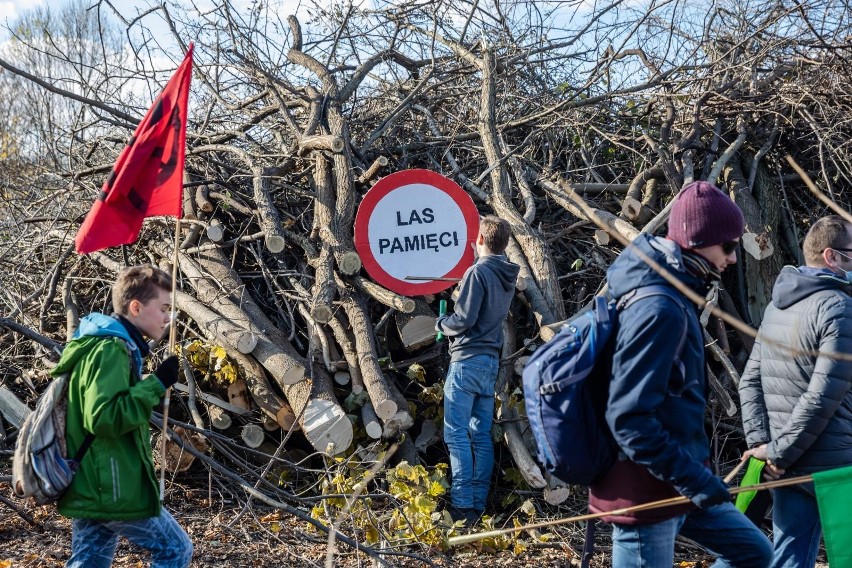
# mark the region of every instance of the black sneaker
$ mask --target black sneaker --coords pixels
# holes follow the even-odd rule
[[[478,516],[473,509],[463,508],[458,508],[454,506],[450,506],[447,510],[451,518],[454,523],[461,521],[465,524],[463,525],[468,527],[471,523],[470,518],[474,521],[478,520]]]
[[[477,525],[480,519],[485,512],[474,509],[464,509],[465,521],[465,526],[473,527]]]

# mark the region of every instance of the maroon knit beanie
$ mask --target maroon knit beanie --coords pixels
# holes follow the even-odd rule
[[[667,238],[687,249],[701,248],[720,244],[740,238],[744,231],[744,220],[741,210],[728,196],[715,186],[705,181],[696,181],[686,185],[677,196],[670,215]]]

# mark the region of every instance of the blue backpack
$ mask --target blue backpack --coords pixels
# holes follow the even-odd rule
[[[538,449],[538,459],[550,473],[566,483],[584,485],[590,485],[604,475],[616,460],[618,449],[605,420],[613,350],[611,338],[618,312],[643,298],[659,295],[671,297],[686,311],[681,295],[670,286],[653,285],[638,288],[617,302],[596,296],[592,309],[582,314],[563,327],[556,336],[533,353],[522,372],[524,396],[528,421]],[[686,339],[688,321],[686,317],[674,362],[683,377],[684,369],[680,356]]]

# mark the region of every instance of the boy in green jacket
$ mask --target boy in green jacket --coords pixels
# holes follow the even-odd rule
[[[186,568],[190,563],[193,547],[187,534],[161,505],[150,445],[149,421],[154,407],[170,386],[177,382],[179,360],[173,355],[161,363],[153,374],[142,377],[142,360],[150,352],[146,339],[160,339],[170,319],[170,278],[165,272],[150,265],[127,267],[118,276],[112,290],[113,316],[93,313],[82,319],[72,341],[67,345],[53,374],[70,372],[66,433],[68,455],[73,455],[89,435],[95,436],[67,492],[58,502],[59,513],[72,519],[72,555],[66,566],[77,568],[105,568],[111,565],[118,537],[122,535],[135,544],[151,551],[153,568]]]

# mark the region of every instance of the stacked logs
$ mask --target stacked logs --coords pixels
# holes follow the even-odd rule
[[[739,122],[707,105],[724,93],[727,108],[737,105],[736,77],[725,83],[705,78],[694,84],[720,84],[719,93],[691,92],[661,100],[659,77],[676,75],[671,69],[621,94],[645,98],[651,127],[634,136],[632,153],[647,152],[617,165],[608,157],[638,131],[630,118],[606,110],[615,98],[545,92],[516,108],[506,94],[532,89],[534,66],[484,39],[475,45],[438,34],[395,13],[396,32],[404,31],[411,46],[420,40],[428,57],[417,60],[395,48],[395,41],[350,65],[330,66],[311,53],[297,18],[289,18],[290,34],[277,66],[236,48],[218,53],[252,94],[232,101],[208,66],[199,66],[194,87],[208,103],[209,117],[193,119],[188,138],[183,220],[176,236],[173,221],[148,220],[136,245],[77,258],[71,249],[77,214],[86,210],[115,157],[106,138],[73,145],[74,184],[61,190],[75,198],[73,214],[56,209],[48,219],[26,205],[42,199],[36,184],[17,207],[29,214],[18,223],[27,234],[2,250],[13,266],[39,266],[42,272],[4,284],[15,291],[5,325],[43,345],[72,332],[81,313],[103,309],[106,286],[120,266],[147,261],[178,272],[178,341],[196,339],[223,348],[241,371],[238,380],[227,386],[187,380],[187,399],[194,397],[206,412],[193,417],[196,426],[233,434],[250,447],[262,447],[276,431],[328,455],[350,454],[369,440],[414,440],[406,450],[428,454],[440,437],[440,404],[428,397],[439,392],[447,361],[446,347],[436,343],[433,327],[439,300],[451,300],[452,289],[432,296],[406,298],[375,283],[365,271],[353,243],[354,217],[359,201],[381,175],[413,167],[425,167],[451,176],[470,194],[481,213],[494,213],[509,221],[513,233],[506,255],[521,267],[515,299],[507,324],[498,395],[497,431],[526,482],[558,501],[565,488],[538,469],[516,391],[523,358],[600,291],[605,270],[626,241],[664,226],[670,201],[684,181],[698,177],[723,182],[746,214],[744,275],[716,300],[725,311],[759,317],[769,284],[781,265],[782,238],[795,244],[795,225],[782,214],[783,184],[779,191],[760,160],[776,136],[751,144],[761,149],[754,157],[742,150]],[[720,399],[735,381],[751,339],[731,334],[713,317],[707,323]],[[748,105],[749,121],[788,115],[786,102],[771,110],[773,88],[764,88],[766,112]],[[375,96],[363,83],[381,70],[396,80],[378,83],[386,91]],[[598,147],[586,147],[585,131],[602,131]],[[714,72],[691,61],[681,72]],[[0,346],[12,352],[20,347],[6,334]],[[23,253],[15,250],[18,242],[37,243]],[[102,103],[98,110],[128,120]],[[34,346],[27,364],[44,354]],[[740,87],[754,84],[749,70]]]

